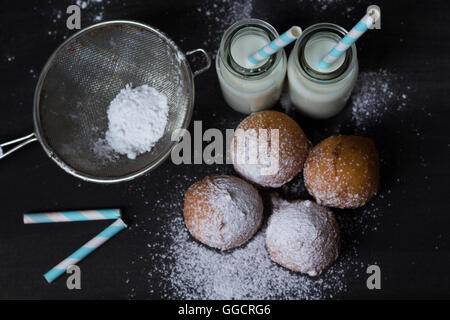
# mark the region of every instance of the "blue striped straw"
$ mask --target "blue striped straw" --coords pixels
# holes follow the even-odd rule
[[[266,59],[286,46],[292,42],[299,38],[302,32],[301,28],[297,26],[293,26],[287,31],[264,47],[260,49],[255,53],[248,57],[248,61],[253,65],[257,65],[257,64]]]
[[[318,66],[319,69],[324,70],[328,69],[351,45],[367,31],[380,16],[380,12],[375,9],[371,9],[345,36],[328,54],[319,61]]]
[[[115,235],[127,227],[127,226],[121,219],[117,219],[114,223],[109,226],[95,237],[89,241],[71,255],[57,265],[45,274],[44,275],[45,279],[50,283],[56,279],[65,272],[71,265],[75,265],[77,264],[96,249]]]
[[[121,213],[120,209],[102,209],[98,210],[93,210],[71,211],[56,212],[34,213],[27,213],[23,215],[23,221],[25,224],[46,223],[64,222],[83,221],[102,220],[113,219],[117,219],[121,217]]]

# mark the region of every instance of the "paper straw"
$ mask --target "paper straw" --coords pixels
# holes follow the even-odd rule
[[[320,60],[318,64],[318,68],[324,70],[328,69],[352,44],[366,32],[380,16],[380,12],[375,9],[371,9],[345,36],[327,55]]]
[[[96,249],[115,235],[119,232],[126,228],[127,226],[121,219],[117,219],[114,223],[109,226],[95,237],[89,241],[71,255],[64,260],[49,271],[44,275],[45,279],[50,283],[56,279],[66,271],[69,266],[78,264],[82,260]]]
[[[260,49],[255,53],[248,57],[248,61],[253,65],[257,65],[260,62],[266,59],[286,46],[292,42],[299,38],[302,32],[301,28],[297,26],[293,26],[279,37],[268,44],[264,47]]]
[[[117,219],[121,217],[121,213],[120,209],[102,209],[98,210],[91,210],[71,211],[55,212],[33,213],[27,213],[23,215],[23,220],[24,224],[47,223],[65,222],[82,221],[102,220],[113,219]]]

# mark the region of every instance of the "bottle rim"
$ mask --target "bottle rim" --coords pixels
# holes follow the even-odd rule
[[[328,84],[334,83],[339,81],[346,77],[351,71],[355,63],[357,63],[357,56],[355,43],[353,44],[346,50],[344,61],[340,67],[331,72],[321,72],[311,67],[306,60],[304,53],[304,51],[309,40],[315,35],[321,32],[333,33],[341,38],[345,36],[347,32],[343,27],[330,23],[318,23],[307,28],[296,42],[292,53],[294,57],[296,67],[303,76],[312,81],[317,83]]]
[[[221,40],[218,57],[227,70],[234,75],[240,78],[247,79],[259,79],[269,75],[278,65],[282,60],[284,49],[281,50],[269,57],[265,63],[255,68],[246,68],[239,65],[232,56],[231,51],[231,46],[235,37],[241,33],[246,29],[262,32],[269,38],[269,42],[279,37],[279,35],[275,28],[265,21],[258,19],[245,19],[237,22],[230,26],[225,32]]]

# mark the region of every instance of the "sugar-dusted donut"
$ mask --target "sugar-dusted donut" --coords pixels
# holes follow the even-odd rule
[[[333,213],[328,209],[308,200],[302,200],[288,201],[281,199],[276,196],[272,196],[273,211],[268,221],[266,233],[266,245],[272,260],[277,263],[293,271],[304,273],[313,276],[319,275],[336,260],[339,254],[340,244],[340,236],[338,224]]]
[[[304,171],[304,177],[305,185],[308,191],[315,199],[320,204],[331,207],[342,208],[356,208],[362,206],[378,191],[379,185],[379,159],[377,151],[373,142],[367,138],[356,136],[345,136],[341,135],[327,138],[312,149],[306,161]]]
[[[258,186],[264,187],[275,188],[279,187],[293,179],[302,169],[311,146],[310,142],[306,137],[303,131],[297,123],[287,115],[283,113],[275,111],[260,111],[252,114],[245,118],[237,127],[230,147],[230,152],[231,158],[235,171],[241,176],[250,182]],[[278,144],[273,139],[278,136]],[[276,136],[273,128],[278,130]],[[263,158],[263,154],[268,155]]]
[[[263,214],[263,203],[261,197],[256,189],[252,185],[241,179],[233,176],[223,175],[210,175],[192,185],[185,193],[184,210],[184,215],[185,223],[192,236],[199,241],[211,247],[226,250],[240,246],[249,240],[257,231],[261,225]]]

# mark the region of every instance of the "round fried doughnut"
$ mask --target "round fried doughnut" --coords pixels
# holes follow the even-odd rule
[[[266,233],[266,245],[272,260],[277,263],[293,271],[304,273],[313,276],[319,275],[336,260],[339,254],[340,240],[339,227],[333,213],[328,209],[308,200],[303,200],[287,201],[274,196],[272,198],[273,211],[268,221]]]
[[[250,182],[258,186],[264,187],[275,188],[279,187],[293,179],[302,169],[311,146],[311,144],[298,124],[286,114],[275,111],[260,111],[252,114],[245,118],[237,127],[230,147],[230,153],[234,168],[238,174]]]
[[[258,192],[252,185],[241,179],[236,177],[224,175],[210,175],[192,185],[185,193],[184,210],[184,215],[185,223],[192,236],[199,241],[209,246],[223,250],[231,249],[239,246],[245,243],[254,235],[261,225],[263,214],[263,204],[262,199]]]
[[[312,149],[306,161],[304,171],[304,179],[306,188],[319,204],[331,207],[342,208],[355,208],[363,206],[378,191],[379,185],[379,159],[377,151],[373,142],[367,138],[356,136],[345,136],[341,135],[327,138]]]

